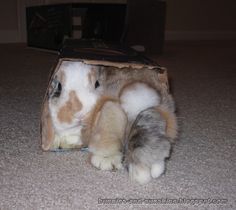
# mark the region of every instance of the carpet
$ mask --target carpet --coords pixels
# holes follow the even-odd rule
[[[236,191],[236,92],[236,64],[235,60],[236,42],[170,42],[165,45],[165,53],[161,56],[151,56],[162,65],[167,67],[170,78],[171,90],[176,101],[178,121],[180,126],[179,138],[174,146],[171,158],[167,162],[167,169],[164,175],[146,185],[140,185],[130,182],[127,172],[123,170],[115,172],[100,171],[91,166],[88,160],[88,153],[79,151],[61,152],[43,152],[40,148],[39,124],[41,104],[46,88],[51,67],[56,63],[57,55],[31,49],[19,44],[6,44],[0,46],[0,59],[1,63],[0,76],[0,204],[0,210],[18,209],[140,209],[236,209],[235,197]]]

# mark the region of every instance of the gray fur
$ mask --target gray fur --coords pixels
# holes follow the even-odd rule
[[[124,165],[126,168],[130,164],[140,164],[145,165],[149,167],[153,164],[159,161],[162,161],[169,156],[171,145],[169,139],[165,136],[166,126],[166,122],[164,119],[155,107],[152,107],[140,112],[136,119],[132,125],[128,136],[125,143],[124,156]]]

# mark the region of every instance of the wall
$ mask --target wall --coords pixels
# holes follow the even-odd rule
[[[185,40],[186,39],[236,39],[236,0],[166,0],[167,4],[166,31],[166,39],[170,40],[177,39]],[[76,2],[80,1],[85,2],[85,1],[92,2],[126,2],[126,0],[9,0],[5,1],[0,1],[0,42],[24,42],[26,39],[24,6],[65,2]]]
[[[166,0],[167,4],[166,31],[166,35],[167,39],[232,39],[236,39],[236,0],[172,0]]]
[[[0,1],[0,42],[18,42],[19,40],[18,27],[17,8],[17,1],[13,0],[9,0],[7,1]]]

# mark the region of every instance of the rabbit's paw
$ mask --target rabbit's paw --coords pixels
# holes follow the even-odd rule
[[[137,164],[131,163],[129,166],[129,175],[132,181],[135,181],[139,183],[140,184],[145,184],[151,181],[152,178],[157,178],[163,174],[165,168],[165,164],[164,161],[160,161],[151,165],[151,168],[141,164]]]
[[[112,170],[121,169],[122,167],[122,162],[121,164],[122,159],[122,155],[121,154],[118,154],[114,155],[107,156],[97,155],[92,155],[91,160],[92,165],[99,169],[104,170]]]
[[[131,181],[138,182],[140,184],[144,184],[148,183],[151,179],[150,170],[150,168],[140,164],[130,164],[129,167],[129,176],[131,180]]]
[[[152,165],[151,168],[151,175],[153,178],[157,178],[162,174],[163,174],[165,168],[165,164],[164,161],[159,161],[161,162],[158,162]]]
[[[75,135],[68,135],[60,136],[56,135],[53,146],[53,148],[58,148],[65,149],[78,148],[82,147],[82,142],[79,135],[77,134],[73,134]]]

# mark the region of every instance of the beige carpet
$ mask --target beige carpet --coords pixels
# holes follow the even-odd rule
[[[92,209],[231,209],[236,209],[235,197],[236,191],[236,71],[236,42],[204,42],[186,43],[168,43],[165,48],[165,54],[157,59],[161,65],[168,67],[172,88],[178,108],[178,118],[181,128],[179,140],[175,146],[171,158],[168,162],[166,174],[146,185],[142,186],[129,182],[126,171],[106,172],[97,170],[89,164],[87,152],[75,152],[45,153],[40,150],[39,143],[39,123],[40,105],[45,91],[50,68],[56,60],[55,55],[26,48],[20,45],[0,45],[0,59],[1,63],[0,76],[0,204],[0,210],[17,209]],[[109,202],[114,204],[104,204]]]

